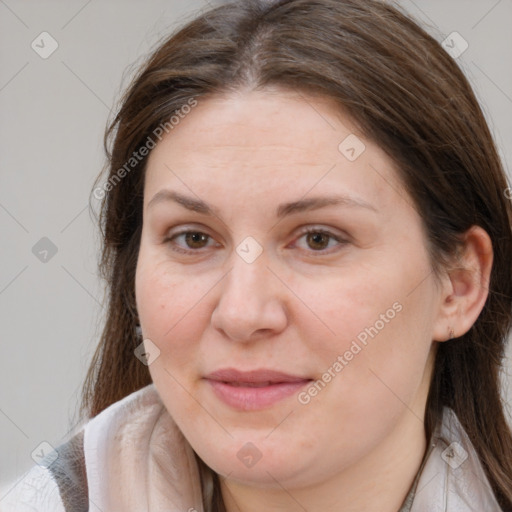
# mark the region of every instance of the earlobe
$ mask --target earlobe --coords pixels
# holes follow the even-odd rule
[[[468,332],[479,316],[484,306],[488,296],[493,257],[492,243],[488,234],[482,227],[474,225],[463,236],[464,244],[453,267],[447,271],[447,277],[444,283],[439,312],[432,338],[437,341],[447,341],[453,338],[458,338]]]

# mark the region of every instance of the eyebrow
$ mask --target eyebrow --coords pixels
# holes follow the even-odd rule
[[[345,195],[333,195],[329,196],[322,196],[309,198],[281,204],[276,208],[276,217],[280,219],[295,213],[314,210],[334,205],[363,208],[376,212],[379,212],[374,206],[361,199]],[[212,215],[220,217],[220,213],[219,209],[199,199],[183,195],[174,191],[163,189],[154,195],[147,205],[147,209],[160,203],[172,201],[177,203],[189,210],[207,215]]]

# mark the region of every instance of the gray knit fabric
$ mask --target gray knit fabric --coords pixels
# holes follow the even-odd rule
[[[84,432],[82,430],[57,448],[58,459],[48,467],[58,485],[61,498],[67,512],[88,512],[89,507],[88,490],[83,443]]]

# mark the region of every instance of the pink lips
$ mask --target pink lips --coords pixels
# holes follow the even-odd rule
[[[255,370],[247,372],[242,372],[231,368],[216,371],[204,377],[209,383],[217,397],[234,408],[247,411],[252,410],[264,409],[289,396],[311,381],[311,379],[287,374],[267,369]]]

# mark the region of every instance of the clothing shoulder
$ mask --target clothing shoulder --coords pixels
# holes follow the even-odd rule
[[[84,449],[84,434],[98,423],[104,426],[118,420],[120,416],[124,416],[127,409],[131,410],[143,407],[149,400],[158,401],[151,386],[138,391],[113,404],[97,416],[89,421],[76,433],[50,453],[45,454],[44,458],[19,478],[11,482],[0,485],[0,512],[92,512],[97,508],[89,499],[89,484],[87,474],[87,464]]]
[[[463,512],[504,512],[499,505],[493,492],[477,453],[462,425],[459,421],[454,411],[445,406],[441,420],[432,436],[430,453],[420,476],[411,512],[442,512],[446,511]]]
[[[48,468],[42,466],[36,465],[17,480],[7,484],[3,484],[0,490],[0,512],[66,512],[61,498],[58,485]]]

